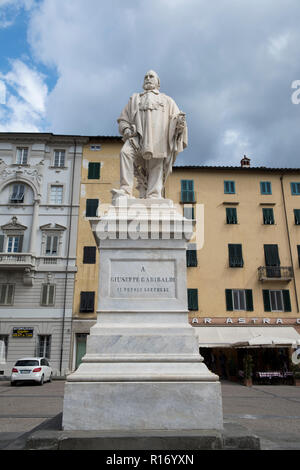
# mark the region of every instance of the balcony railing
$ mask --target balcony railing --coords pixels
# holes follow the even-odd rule
[[[3,268],[12,268],[10,269],[17,268],[34,268],[35,266],[35,256],[29,253],[0,253],[0,267]]]
[[[293,270],[291,266],[287,267],[275,266],[262,266],[258,268],[258,276],[260,281],[283,281],[288,282],[292,280],[293,278]]]

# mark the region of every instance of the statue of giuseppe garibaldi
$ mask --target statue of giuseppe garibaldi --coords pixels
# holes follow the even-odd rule
[[[135,175],[140,198],[162,198],[162,190],[177,156],[187,145],[187,128],[184,113],[180,111],[172,98],[160,92],[160,81],[157,73],[151,70],[145,75],[142,93],[134,93],[118,118],[119,130],[124,142],[120,155],[120,190],[112,190],[113,197],[132,197],[133,184]]]

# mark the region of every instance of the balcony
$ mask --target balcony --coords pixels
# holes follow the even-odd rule
[[[0,253],[0,269],[10,269],[21,270],[26,268],[33,269],[34,269],[36,265],[36,261],[35,256],[29,253]]]
[[[285,282],[290,282],[293,278],[293,270],[291,266],[287,267],[275,266],[262,266],[258,268],[258,277],[260,281],[270,281],[274,282],[278,281]]]

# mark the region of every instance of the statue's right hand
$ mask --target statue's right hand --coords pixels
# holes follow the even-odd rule
[[[129,128],[126,128],[124,131],[123,135],[125,139],[127,139],[131,137],[132,136],[132,132],[131,131]]]

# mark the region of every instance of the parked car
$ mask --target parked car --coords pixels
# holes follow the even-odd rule
[[[46,358],[28,357],[17,360],[12,370],[11,377],[11,386],[16,385],[17,382],[29,381],[33,381],[41,385],[46,381],[51,382],[53,372],[51,366]]]

